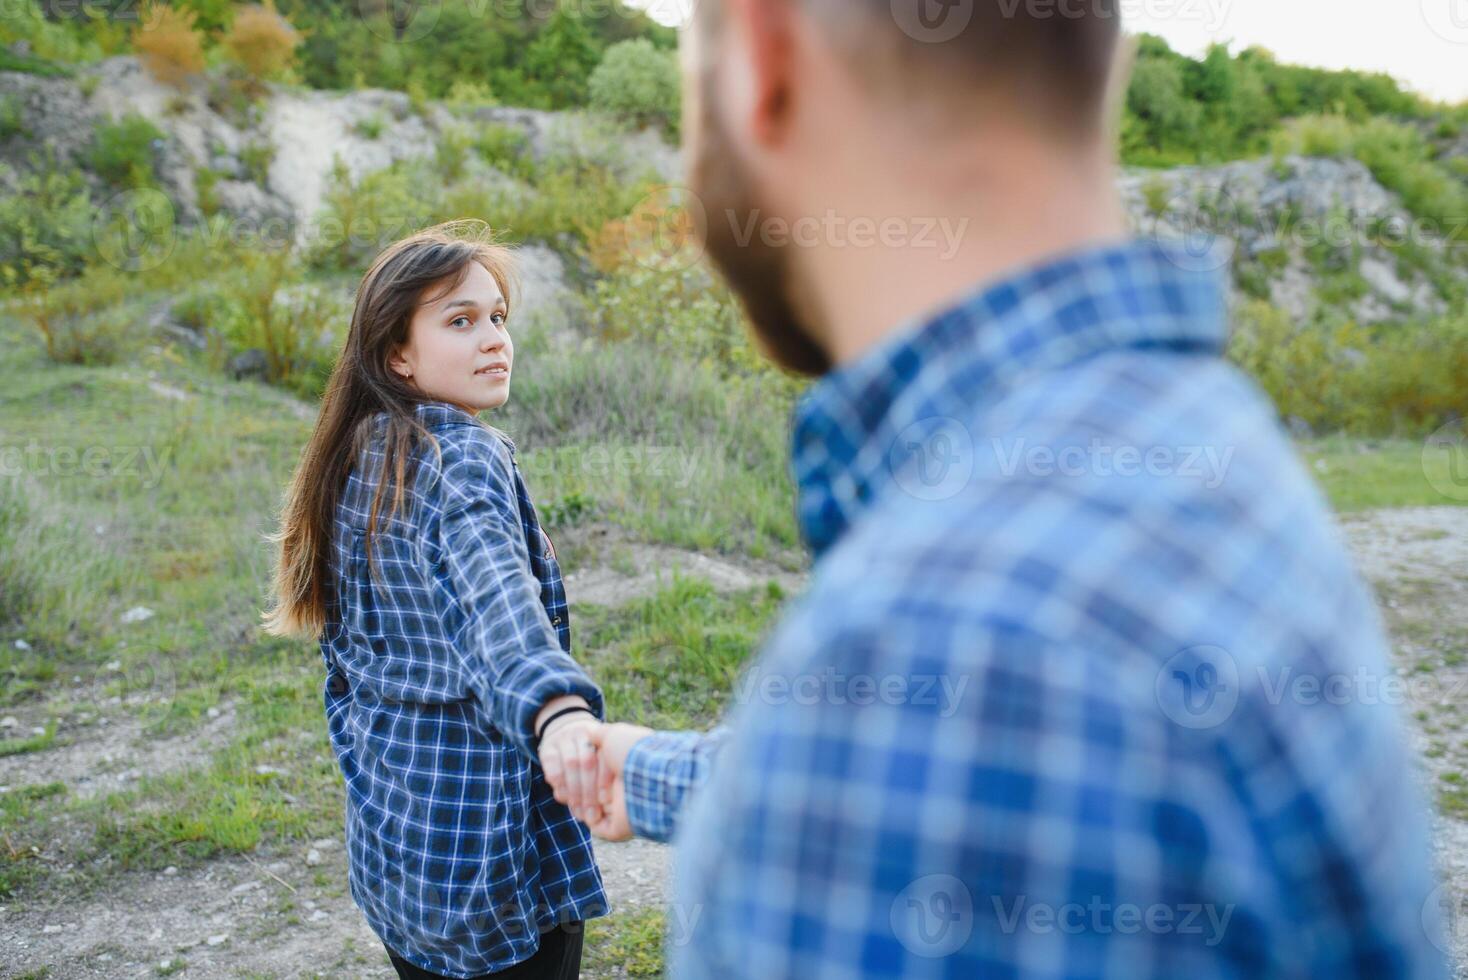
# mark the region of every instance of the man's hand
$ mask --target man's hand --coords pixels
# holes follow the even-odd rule
[[[597,782],[597,755],[591,734],[602,726],[593,714],[582,710],[561,716],[551,723],[542,736],[538,748],[539,761],[547,782],[557,800],[569,807],[577,818],[593,825],[603,819]],[[565,707],[587,703],[577,696],[567,696],[549,701],[536,716],[536,724]]]
[[[625,793],[622,775],[628,753],[636,742],[653,731],[649,728],[621,723],[599,725],[589,736],[597,749],[598,771],[597,780],[599,806],[577,814],[578,818],[584,820],[595,834],[607,840],[618,841],[629,839],[632,833],[626,810]]]

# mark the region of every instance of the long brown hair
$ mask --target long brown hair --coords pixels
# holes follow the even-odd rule
[[[430,399],[388,367],[389,356],[408,339],[410,321],[417,307],[454,289],[463,281],[472,262],[479,262],[496,279],[511,309],[519,286],[517,264],[511,248],[495,239],[486,223],[475,219],[463,219],[432,226],[390,245],[378,255],[358,286],[351,322],[343,350],[328,381],[318,417],[285,496],[279,530],[271,539],[280,545],[274,584],[274,606],[264,614],[265,630],[276,635],[319,635],[326,623],[331,570],[332,523],[346,479],[372,431],[372,420],[379,412],[387,415],[384,459],[371,506],[367,532],[368,559],[386,491],[391,488],[388,522],[400,509],[414,448],[433,439],[415,419],[415,405]],[[447,279],[443,291],[425,299],[427,289]]]

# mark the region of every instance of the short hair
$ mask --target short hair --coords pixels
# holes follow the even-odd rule
[[[785,0],[800,5],[828,34],[871,96],[899,110],[913,107],[915,99],[937,101],[959,110],[981,98],[989,105],[1012,106],[1036,125],[1081,137],[1095,136],[1102,128],[1109,77],[1121,32],[1120,0]],[[723,23],[723,0],[698,0],[695,21],[710,42]]]

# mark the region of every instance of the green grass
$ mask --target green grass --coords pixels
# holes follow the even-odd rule
[[[0,757],[38,751],[48,748],[54,743],[57,730],[57,723],[53,720],[45,726],[45,732],[20,739],[6,739],[0,740]]]
[[[654,978],[663,976],[663,943],[665,931],[665,914],[661,908],[648,908],[594,919],[588,921],[584,947],[583,971],[595,975],[614,975],[618,968],[631,978]]]
[[[1468,504],[1468,492],[1458,498],[1447,497],[1430,483],[1424,470],[1422,441],[1400,439],[1364,441],[1345,437],[1331,437],[1301,443],[1298,448],[1310,471],[1338,512],[1346,513],[1374,508]]]
[[[705,582],[675,576],[669,584],[652,596],[615,608],[577,608],[576,619],[589,670],[603,691],[608,717],[661,728],[704,728],[716,721],[742,668],[775,619],[784,599],[779,586],[772,582],[765,588],[721,596]]]

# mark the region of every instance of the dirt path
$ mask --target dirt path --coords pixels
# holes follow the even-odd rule
[[[299,847],[225,859],[172,873],[136,872],[121,874],[96,896],[80,901],[65,895],[39,895],[0,909],[0,976],[13,978],[47,965],[47,978],[132,978],[168,974],[202,978],[273,977],[391,978],[394,974],[347,890],[345,857],[339,840],[326,839]],[[1468,508],[1432,508],[1374,512],[1346,517],[1340,522],[1360,567],[1378,591],[1400,665],[1432,680],[1414,688],[1407,712],[1429,782],[1468,769],[1468,697],[1453,697],[1468,684]],[[140,769],[151,772],[200,764],[231,729],[233,711],[228,705],[189,738],[144,745],[124,713],[80,730],[59,733],[56,748],[0,760],[0,785],[17,786],[59,778],[79,795],[116,785],[118,772]],[[795,590],[799,575],[759,564],[638,545],[613,568],[582,568],[569,583],[574,598],[583,602],[618,603],[650,593],[671,566],[709,579],[722,589],[745,588],[772,577]],[[671,854],[663,845],[635,841],[597,846],[597,857],[616,912],[657,905],[665,899]],[[1435,819],[1436,847],[1455,909],[1468,894],[1468,805]],[[1449,941],[1468,964],[1468,918],[1457,916]],[[29,715],[18,722],[28,727],[45,719]]]

